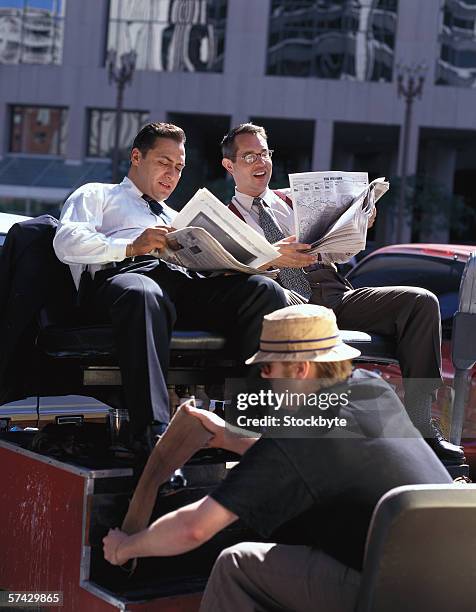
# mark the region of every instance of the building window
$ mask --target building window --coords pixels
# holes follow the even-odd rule
[[[129,0],[110,0],[107,48],[116,50],[118,56],[133,49],[137,54],[137,69],[143,70],[201,72],[221,72],[223,67],[225,30],[227,6],[227,0],[137,0],[133,2]]]
[[[476,0],[445,0],[441,10],[439,39],[440,45],[440,54],[437,63],[435,84],[469,87],[476,87]]]
[[[179,211],[200,187],[206,187],[218,198],[224,202],[229,202],[234,192],[232,182],[226,178],[226,172],[221,163],[222,159],[219,144],[223,136],[230,129],[230,117],[223,115],[176,113],[168,113],[166,120],[181,127],[185,132],[187,139],[186,147],[187,151],[186,167],[183,172],[182,178],[173,194],[168,198],[167,203]]]
[[[361,81],[392,81],[395,41],[397,22],[398,0],[271,0],[267,65],[267,75],[314,77],[332,79],[349,79]]]
[[[47,155],[64,156],[66,139],[67,123],[67,109],[51,107],[23,106],[13,106],[11,110],[10,153],[21,153],[35,155]]]
[[[32,64],[60,64],[62,60],[64,20],[66,0],[0,0],[0,63],[15,64],[23,63]]]
[[[89,127],[87,155],[90,157],[100,157],[111,158],[114,147],[115,139],[116,113],[114,110],[98,109],[91,109],[89,116]],[[141,128],[146,124],[148,116],[148,112],[142,111],[123,111],[121,121],[121,131],[119,141],[119,145],[122,159],[128,158],[130,149],[134,138]]]
[[[312,166],[313,147],[315,128],[315,122],[311,120],[275,118],[253,116],[249,119],[257,125],[263,126],[267,133],[269,147],[275,151],[273,157],[273,175],[271,181],[272,188],[279,189],[289,184],[288,174],[295,172],[307,172]]]

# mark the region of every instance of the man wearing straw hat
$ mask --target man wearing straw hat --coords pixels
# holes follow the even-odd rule
[[[351,375],[351,359],[360,353],[341,341],[334,312],[324,307],[299,304],[265,315],[259,350],[248,362],[261,365],[263,378],[272,379],[273,389],[282,389],[283,379],[306,383],[306,389],[341,399],[325,410],[303,404],[293,415],[305,422],[322,411],[327,422],[340,423],[331,427],[273,428],[273,434],[256,437],[243,437],[216,415],[189,407],[190,412],[214,435],[209,445],[228,449],[243,455],[240,462],[213,493],[198,501],[160,518],[147,529],[132,536],[113,529],[104,540],[105,558],[113,564],[122,564],[134,557],[178,555],[196,548],[239,519],[269,542],[245,542],[224,550],[215,563],[202,602],[201,611],[244,612],[258,610],[353,610],[359,587],[365,540],[372,512],[380,497],[393,487],[408,484],[451,482],[448,474],[411,422],[393,390],[376,375],[358,371]]]

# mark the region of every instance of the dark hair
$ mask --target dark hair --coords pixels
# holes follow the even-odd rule
[[[179,127],[172,124],[160,122],[161,123],[150,123],[146,125],[139,131],[134,140],[132,145],[132,149],[137,148],[145,158],[148,151],[154,147],[157,138],[168,138],[180,143],[178,144],[185,143],[186,139],[184,131]]]
[[[228,158],[234,161],[236,157],[237,148],[235,142],[236,137],[241,134],[256,134],[260,135],[267,140],[267,135],[265,130],[262,126],[258,126],[250,122],[249,123],[245,123],[231,129],[223,138],[221,142],[222,153],[224,158]]]

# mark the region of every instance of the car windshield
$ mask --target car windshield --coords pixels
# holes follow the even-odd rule
[[[349,273],[348,277],[354,287],[400,285],[420,287],[430,290],[437,296],[440,306],[442,320],[451,319],[458,306],[458,296],[461,277],[464,267],[464,263],[458,261],[426,256],[407,254],[377,254],[366,261]]]

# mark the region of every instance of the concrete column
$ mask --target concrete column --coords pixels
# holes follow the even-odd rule
[[[408,146],[407,157],[407,176],[410,177],[415,175],[417,171],[419,139],[419,126],[416,120],[416,113],[414,107]],[[400,129],[399,140],[398,167],[398,172],[401,173],[402,164],[403,148],[404,128],[403,122]],[[418,100],[413,103],[418,105]],[[402,99],[402,108],[404,104]]]
[[[419,127],[415,111],[413,114],[408,146],[407,157],[407,182],[410,177],[414,177],[417,172],[419,137]],[[411,215],[407,214],[403,228],[402,237],[402,243],[410,242],[411,238],[412,222]],[[402,123],[400,130],[399,139],[398,168],[398,175],[401,177],[403,149],[404,127]],[[395,209],[395,218],[393,219],[392,236],[391,242],[396,242],[398,208]],[[404,104],[402,100],[402,106]]]
[[[235,111],[230,118],[230,122],[229,129],[231,129],[243,123],[247,123],[250,119],[248,115],[242,110],[238,111]],[[225,180],[229,183],[234,185],[233,176],[227,172],[226,172],[225,176]]]
[[[8,151],[8,147],[9,145],[8,140],[10,132],[10,127],[7,123],[8,119],[7,120],[8,110],[6,104],[0,104],[0,126],[5,127],[2,131],[2,137],[0,141],[0,160],[3,159],[4,154]]]
[[[237,111],[236,111],[231,115],[230,120],[230,129],[239,125],[243,123],[247,123],[250,119],[249,115],[242,109],[241,109]]]
[[[391,205],[386,195],[381,203],[377,205],[377,214],[375,234],[375,240],[377,247],[386,246],[393,243],[394,239],[397,217],[396,201]],[[394,149],[389,155],[388,170],[389,174],[387,178],[398,176],[398,150]],[[393,189],[391,184],[390,189]]]
[[[160,107],[161,108],[155,108],[151,109],[148,117],[148,121],[153,122],[167,122],[168,120],[167,112],[164,108]]]
[[[429,87],[433,87],[436,65],[436,60],[439,56],[441,43],[437,34],[442,16],[441,9],[443,2],[432,0],[399,0],[398,7],[397,34],[395,44],[395,60],[404,64],[425,63],[427,67],[426,79]]]
[[[321,171],[332,170],[331,166],[332,160],[333,134],[333,121],[329,120],[322,120],[318,119],[315,124],[313,149],[312,166],[312,171]]]
[[[67,164],[79,164],[83,160],[87,153],[87,133],[89,121],[87,115],[87,109],[81,105],[71,105],[68,110],[66,152],[65,160]]]
[[[268,32],[268,24],[271,4],[271,0],[228,0],[225,46],[224,73],[230,75],[244,74],[261,78],[266,72],[267,35],[263,34]]]

